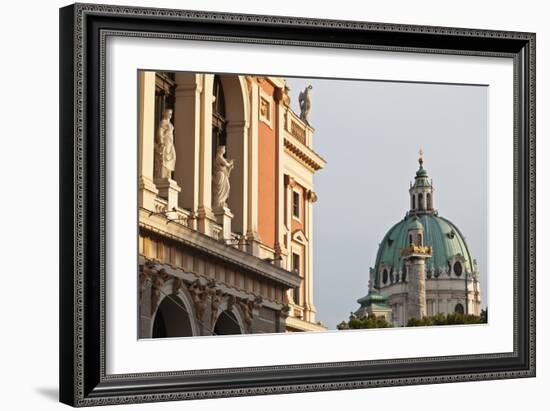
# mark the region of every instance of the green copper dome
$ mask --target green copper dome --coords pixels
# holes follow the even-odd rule
[[[373,289],[371,292],[370,292],[365,296],[357,300],[358,303],[362,305],[366,306],[373,303],[384,304],[388,301],[388,297],[382,295]]]
[[[391,275],[402,270],[403,264],[400,254],[401,249],[409,246],[408,231],[412,228],[424,228],[423,244],[432,247],[432,256],[426,259],[426,270],[428,274],[437,276],[442,272],[450,270],[450,261],[457,256],[463,263],[465,271],[469,273],[475,272],[474,262],[464,237],[460,231],[452,222],[433,213],[428,213],[417,215],[409,215],[392,227],[387,233],[379,246],[374,269],[376,274],[374,287],[379,288],[381,284],[381,269],[385,267]]]
[[[428,175],[427,171],[424,169],[422,165],[420,165],[420,166],[416,173],[416,177],[427,177]]]
[[[477,268],[463,235],[457,227],[450,221],[440,216],[433,206],[433,197],[434,189],[426,171],[423,167],[424,162],[421,151],[418,161],[419,165],[414,182],[409,189],[411,207],[404,219],[393,226],[384,237],[379,247],[373,271],[374,277],[374,288],[379,289],[382,284],[386,285],[406,279],[405,263],[401,256],[401,250],[410,246],[412,241],[417,245],[431,247],[431,255],[425,259],[427,277],[438,277],[443,273],[451,273],[451,270],[455,270],[455,275],[462,275],[462,271],[469,273],[476,273]],[[421,231],[422,235],[408,236],[411,230],[416,232]]]
[[[424,228],[418,217],[416,217],[408,219],[409,223],[408,222],[407,230],[423,230]]]

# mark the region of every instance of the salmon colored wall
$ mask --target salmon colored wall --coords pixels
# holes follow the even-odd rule
[[[263,122],[259,120],[258,127],[259,131],[258,152],[258,203],[258,227],[259,235],[265,245],[274,248],[276,234],[275,230],[276,214],[276,138],[275,132],[276,128],[276,120],[273,102],[270,106],[271,111],[270,116],[272,120],[273,129]],[[264,92],[273,97],[274,88],[269,82],[263,81],[260,86]]]

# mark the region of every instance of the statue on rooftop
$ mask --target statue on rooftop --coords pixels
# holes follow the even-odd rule
[[[309,125],[308,117],[311,110],[311,98],[309,93],[312,88],[312,85],[308,85],[299,95],[300,115],[300,119],[304,121],[305,123]]]

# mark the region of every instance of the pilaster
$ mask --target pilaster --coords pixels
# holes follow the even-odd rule
[[[139,169],[138,206],[154,212],[154,200],[158,192],[153,180],[155,133],[155,72],[141,71],[139,74],[139,103],[140,107],[139,132]]]
[[[308,190],[306,195],[305,232],[307,236],[306,255],[305,289],[306,321],[315,322],[315,317],[316,309],[314,305],[313,286],[314,281],[313,264],[313,205],[317,200],[317,196],[315,192],[311,190]]]
[[[250,129],[248,135],[248,219],[246,236],[249,243],[249,251],[254,255],[259,255],[259,245],[260,239],[258,233],[258,132],[258,125],[259,99],[259,85],[255,79],[251,77],[247,77],[250,90],[251,103],[250,108]]]
[[[183,188],[182,194],[179,198],[179,206],[194,212],[199,208],[199,156],[201,125],[200,118],[201,98],[202,88],[201,75],[189,73],[176,73],[175,77],[176,85],[174,115],[174,122],[175,144],[177,162],[175,167],[174,178]]]
[[[234,167],[230,176],[231,191],[228,200],[229,207],[234,215],[233,224],[233,231],[243,234],[247,234],[248,222],[248,208],[249,206],[248,197],[250,193],[248,188],[249,182],[248,171],[249,173],[249,135],[249,121],[232,121],[226,126],[227,136],[227,158],[234,160]]]
[[[276,88],[274,93],[275,111],[274,120],[275,118],[276,142],[276,168],[277,172],[276,177],[276,195],[275,248],[276,265],[283,267],[285,263],[283,260],[288,254],[284,248],[284,217],[285,206],[284,201],[285,197],[284,192],[285,188],[284,181],[284,168],[283,164],[284,154],[284,103],[285,91],[281,88]]]

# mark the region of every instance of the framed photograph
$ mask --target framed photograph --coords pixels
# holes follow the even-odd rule
[[[60,237],[60,400],[66,404],[81,406],[530,377],[535,375],[535,34],[529,33],[82,4],[60,9]]]

